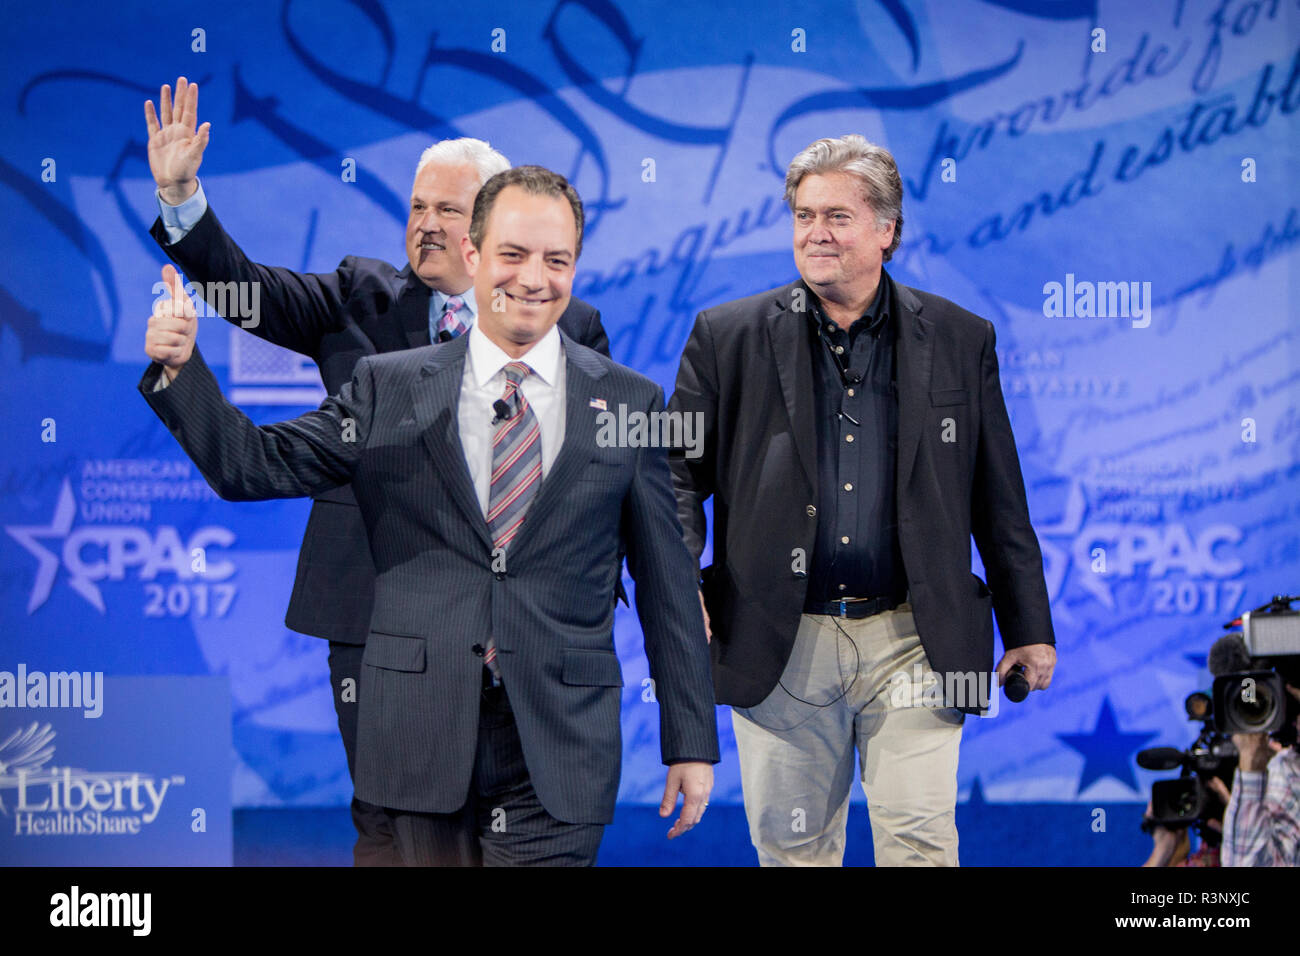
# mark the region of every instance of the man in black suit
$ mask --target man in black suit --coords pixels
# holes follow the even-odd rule
[[[764,865],[841,864],[856,750],[869,806],[877,864],[957,864],[956,764],[964,713],[981,712],[990,701],[994,609],[1006,651],[997,667],[999,683],[1017,666],[1033,690],[1048,687],[1056,658],[1039,545],[1031,527],[1018,457],[999,382],[993,326],[945,299],[897,284],[882,270],[901,238],[901,182],[892,155],[857,135],[816,141],[794,159],[786,176],[786,200],[794,214],[794,253],[800,281],[700,313],[684,350],[670,409],[702,416],[704,455],[672,461],[679,516],[697,562],[706,544],[703,502],[713,496],[713,563],[703,572],[701,598],[711,642],[717,700],[732,705],[751,838]],[[986,568],[987,586],[970,572],[972,534]]]
[[[270,342],[314,359],[329,394],[335,395],[351,378],[360,357],[450,340],[472,325],[478,311],[461,253],[475,195],[487,178],[509,167],[507,159],[478,139],[441,141],[424,152],[417,167],[406,234],[408,265],[400,270],[379,259],[347,256],[333,273],[303,274],[251,262],[222,228],[196,177],[209,136],[210,123],[197,126],[198,86],[178,78],[174,108],[169,86],[160,88],[160,118],[149,100],[145,105],[150,167],[158,188],[159,216],[150,231],[163,250],[206,294],[231,281],[256,289],[257,315],[241,316],[227,310],[223,317]],[[328,640],[332,694],[349,770],[355,780],[357,703],[362,657],[374,599],[375,573],[353,492],[347,485],[316,496],[305,533],[285,623],[290,629]],[[358,835],[353,856],[357,865],[397,864],[391,825],[383,811],[353,796],[351,812]],[[575,341],[608,355],[608,341],[596,309],[573,298],[558,324]]]
[[[686,800],[669,838],[694,827],[704,812],[718,754],[704,630],[696,604],[695,569],[676,520],[666,452],[601,440],[600,417],[616,406],[662,416],[662,392],[654,383],[575,342],[555,327],[569,300],[583,226],[581,202],[565,178],[539,167],[520,167],[493,176],[478,194],[464,251],[479,307],[479,320],[467,334],[444,345],[363,358],[339,395],[294,421],[258,428],[226,402],[193,346],[197,323],[169,265],[164,274],[182,316],[161,309],[150,318],[145,350],[154,361],[139,387],[222,498],[253,499],[307,495],[350,481],[359,503],[377,570],[376,597],[362,668],[356,783],[358,796],[390,811],[402,860],[408,863],[592,863],[616,799],[621,758],[619,663],[612,644],[613,596],[623,544],[637,585],[637,607],[660,708],[662,757],[670,767],[660,815],[669,816],[679,792]]]

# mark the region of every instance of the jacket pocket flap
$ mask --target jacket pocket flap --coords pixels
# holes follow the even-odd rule
[[[422,672],[425,668],[425,642],[423,638],[395,635],[379,632],[370,632],[363,658],[364,663],[377,667],[391,670],[411,672]]]
[[[610,651],[569,649],[564,652],[562,672],[562,679],[565,684],[578,685],[618,687],[623,686],[620,663],[616,654]]]
[[[964,388],[956,388],[952,389],[945,389],[931,390],[930,394],[932,407],[955,405],[968,403],[969,397],[968,390]]]
[[[616,481],[623,479],[626,465],[623,461],[591,460],[579,474],[576,480],[585,481]]]

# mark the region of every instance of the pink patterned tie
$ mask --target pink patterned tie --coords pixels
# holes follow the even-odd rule
[[[468,326],[460,321],[458,314],[465,306],[465,299],[459,295],[452,295],[447,298],[442,315],[438,323],[438,332],[447,331],[452,339],[465,332]]]

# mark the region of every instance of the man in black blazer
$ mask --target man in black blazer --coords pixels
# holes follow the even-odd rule
[[[470,332],[444,345],[363,358],[339,395],[294,421],[258,428],[226,401],[193,346],[197,320],[160,311],[150,318],[145,350],[154,360],[140,389],[219,495],[230,500],[301,496],[350,482],[363,517],[379,576],[362,671],[356,784],[358,796],[390,811],[402,860],[408,863],[592,863],[616,799],[621,758],[620,667],[611,638],[621,543],[637,585],[637,607],[660,708],[662,757],[669,768],[661,815],[668,816],[679,792],[686,800],[670,838],[694,826],[704,813],[718,751],[704,631],[696,603],[695,569],[676,520],[667,458],[664,450],[601,440],[600,417],[617,408],[662,415],[662,392],[654,383],[575,342],[555,327],[568,301],[582,236],[582,205],[564,177],[538,167],[520,167],[493,176],[477,195],[465,255],[481,312]],[[189,306],[171,270],[164,273],[178,306]]]
[[[1048,687],[1056,659],[1039,544],[1031,527],[1018,457],[999,382],[993,326],[943,298],[896,284],[882,268],[901,238],[901,182],[891,154],[858,136],[819,140],[795,157],[786,176],[786,199],[794,214],[794,254],[801,280],[700,313],[685,348],[670,409],[701,417],[704,456],[672,460],[679,518],[697,562],[707,543],[703,502],[713,496],[713,561],[701,577],[718,702],[732,705],[751,838],[764,865],[840,864],[856,753],[860,758],[878,864],[957,864],[956,768],[963,715],[984,710],[992,693],[993,609],[1006,651],[996,668],[1000,683],[1015,666],[1034,690]],[[988,586],[970,572],[972,535],[983,560]]]
[[[155,116],[152,101],[145,102],[149,160],[158,189],[159,213],[150,233],[175,264],[207,294],[228,282],[255,284],[257,315],[241,316],[227,309],[222,317],[265,340],[314,359],[329,395],[337,395],[363,356],[417,347],[454,337],[474,322],[476,306],[460,249],[478,189],[486,179],[510,166],[505,157],[478,139],[440,141],[424,153],[417,167],[406,234],[408,264],[401,270],[382,260],[348,255],[333,273],[303,274],[252,262],[224,230],[204,195],[197,175],[211,124],[197,125],[198,86],[178,78],[174,108],[168,85],[160,89],[160,117]],[[332,695],[350,772],[355,779],[357,700],[362,658],[375,593],[375,571],[352,490],[345,485],[315,496],[303,541],[285,623],[292,630],[328,640]],[[358,865],[397,864],[390,822],[382,811],[353,796],[351,811],[357,834],[353,860]],[[574,340],[608,355],[608,341],[597,310],[573,298],[558,324]]]

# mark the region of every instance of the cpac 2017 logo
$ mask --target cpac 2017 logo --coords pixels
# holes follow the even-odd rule
[[[1071,489],[1061,521],[1040,526],[1038,531],[1043,550],[1050,599],[1054,602],[1063,594],[1068,575],[1107,609],[1116,609],[1112,585],[1144,577],[1151,585],[1152,614],[1234,613],[1244,593],[1244,582],[1229,580],[1240,574],[1245,564],[1232,550],[1245,538],[1240,527],[1215,522],[1195,529],[1177,521],[1159,525],[1125,522],[1086,522],[1088,507],[1081,489],[1076,485]],[[1055,611],[1068,617],[1064,604]]]
[[[227,560],[213,561],[210,549],[230,547],[236,538],[228,528],[205,525],[183,540],[175,526],[161,525],[152,530],[132,525],[86,524],[73,528],[77,505],[68,479],[64,480],[50,524],[41,526],[7,526],[4,530],[39,562],[26,610],[31,614],[47,602],[62,566],[70,588],[102,614],[107,610],[98,581],[124,581],[132,568],[141,582],[152,582],[161,574],[174,574],[177,584],[165,589],[161,584],[146,584],[145,616],[179,616],[192,610],[201,616],[224,616],[235,596],[235,584],[206,584],[225,580],[235,574],[235,565]],[[187,584],[199,578],[203,583]]]

